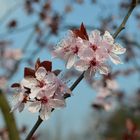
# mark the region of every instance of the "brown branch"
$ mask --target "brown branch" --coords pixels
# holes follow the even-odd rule
[[[113,37],[116,38],[120,32],[124,29],[125,29],[126,22],[127,22],[130,16],[137,4],[137,0],[132,0],[130,7],[127,13],[122,22],[114,34]]]

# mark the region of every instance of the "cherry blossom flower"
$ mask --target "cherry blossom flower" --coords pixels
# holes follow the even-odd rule
[[[37,95],[38,94],[43,91],[45,91],[51,94],[51,93],[55,94],[54,93],[56,89],[55,85],[50,82],[47,81],[47,74],[48,72],[44,69],[46,68],[41,67],[35,72],[35,76],[37,77],[33,78],[35,77],[26,77],[22,80],[22,84],[26,87],[31,89],[30,98],[35,98]]]
[[[106,59],[99,54],[97,54],[90,48],[85,48],[87,49],[82,49],[84,50],[80,52],[82,53],[79,53],[80,60],[78,60],[75,64],[75,68],[79,71],[86,71],[85,75],[90,76],[92,76],[93,73],[94,75],[96,71],[98,71],[102,74],[108,74],[109,70],[106,64],[105,65],[105,61]]]
[[[57,77],[54,73],[50,73],[47,75],[47,79],[48,83],[52,83],[50,84],[55,85],[55,98],[57,95],[57,99],[59,96],[59,98],[63,97],[65,93],[70,94],[71,94],[71,91],[64,82]]]
[[[28,88],[24,88],[22,85],[21,83],[21,85],[17,83],[15,84],[14,84],[11,86],[17,90],[17,93],[15,97],[14,95],[16,102],[12,108],[11,107],[11,112],[12,112],[18,109],[19,112],[22,112],[25,106],[25,105],[29,99],[29,94],[30,90]]]
[[[26,87],[31,89],[31,93],[29,94],[30,98],[35,98],[40,92],[44,92],[44,91],[49,93],[50,94],[58,94],[60,95],[61,93],[62,97],[65,93],[70,93],[70,91],[68,87],[59,79],[57,77],[54,73],[48,72],[43,67],[39,67],[37,71],[35,73],[36,78],[35,76],[35,78],[29,77],[26,78],[26,77],[22,80],[22,84]]]
[[[18,93],[17,100],[16,104],[13,106],[12,111],[16,110],[17,109],[21,112],[26,104],[29,103],[28,110],[33,113],[38,112],[39,112],[42,120],[47,119],[48,119],[53,109],[58,108],[62,108],[66,106],[65,101],[64,95],[67,94],[71,94],[71,92],[70,90],[65,83],[57,77],[60,71],[58,70],[52,71],[52,65],[50,61],[46,61],[40,62],[39,58],[36,62],[35,67],[35,71],[34,69],[26,68],[24,70],[24,77],[20,84],[16,83],[11,86],[17,89],[18,89]]]
[[[28,110],[33,113],[38,112],[40,113],[40,116],[42,120],[48,119],[52,111],[52,109],[61,108],[65,107],[65,101],[66,100],[62,99],[61,100],[56,98],[55,97],[53,92],[49,93],[44,91],[43,93],[43,91],[39,93],[36,97],[36,100],[38,100],[30,104]]]
[[[68,68],[68,69],[72,67],[75,62],[77,58],[78,53],[80,49],[82,41],[82,39],[78,37],[77,39],[72,31],[69,31],[68,36],[59,43],[57,48],[52,52],[53,57],[59,57],[67,61],[66,67]]]
[[[78,29],[70,31],[69,32],[68,36],[62,40],[58,48],[55,48],[57,49],[53,51],[53,56],[55,57],[59,57],[67,61],[67,65],[66,66],[67,68],[71,68],[74,65],[77,70],[80,71],[86,71],[85,74],[85,75],[90,76],[98,71],[101,73],[99,74],[108,74],[109,72],[109,66],[107,65],[109,58],[110,58],[113,63],[117,64],[121,64],[122,62],[119,56],[117,55],[125,53],[126,49],[122,47],[121,46],[120,44],[116,43],[114,39],[108,31],[104,31],[106,32],[102,35],[99,30],[95,30],[91,31],[88,35],[86,29],[83,23],[82,23],[80,27],[80,29]]]
[[[111,60],[114,64],[122,64],[122,62],[119,56],[117,55],[125,53],[126,49],[121,46],[120,44],[116,43],[115,42],[115,41],[111,34],[107,31],[106,30],[103,36],[103,40],[109,56]]]

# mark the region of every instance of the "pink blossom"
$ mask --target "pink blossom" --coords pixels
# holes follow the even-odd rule
[[[80,60],[78,60],[75,64],[75,68],[79,71],[86,71],[85,75],[90,76],[92,76],[93,73],[94,75],[96,71],[98,71],[102,74],[108,74],[109,70],[106,64],[105,63],[106,59],[100,55],[100,53],[98,54],[94,52],[91,48],[85,48],[87,49],[83,49],[83,51],[81,51],[80,55],[79,53]]]
[[[39,67],[35,72],[35,77],[26,77],[21,81],[20,85],[21,86],[16,89],[20,90],[17,100],[17,103],[13,106],[12,111],[16,110],[17,109],[20,111],[22,111],[24,107],[27,102],[29,103],[29,108],[28,106],[29,111],[33,113],[38,112],[40,113],[41,120],[48,119],[51,113],[52,109],[60,108],[65,107],[65,102],[64,95],[65,93],[70,94],[71,92],[69,88],[52,72],[48,71],[43,67]],[[26,90],[26,89],[28,89],[28,95]],[[16,86],[17,84],[13,85]]]
[[[19,112],[22,112],[25,106],[25,103],[26,105],[28,98],[29,100],[28,93],[28,89],[24,89],[26,88],[22,87],[22,84],[21,86],[16,88],[17,92],[18,92],[16,96],[14,96],[16,101],[14,102],[16,102],[12,108],[11,107],[11,112],[12,112],[18,109]]]
[[[55,85],[53,85],[50,81],[50,84],[47,80],[47,75],[48,73],[44,67],[39,67],[37,71],[35,72],[35,76],[37,77],[33,78],[35,77],[25,77],[22,81],[22,83],[25,87],[30,88],[31,92],[30,95],[29,93],[30,98],[35,98],[37,95],[38,94],[43,91],[45,91],[51,94],[53,93],[54,94],[56,88]]]
[[[115,42],[115,41],[111,34],[107,31],[106,30],[103,36],[103,41],[107,50],[108,54],[108,55],[113,63],[116,64],[122,64],[122,62],[119,56],[117,55],[125,53],[126,49],[121,46],[120,44],[116,43]]]
[[[106,64],[104,63],[106,62],[108,57],[105,49],[103,46],[102,37],[101,39],[100,32],[98,30],[94,30],[94,32],[93,30],[89,36],[89,40],[84,41],[86,47],[80,51],[78,55],[80,60],[78,60],[75,64],[75,68],[80,71],[86,71],[86,75],[91,76],[93,75],[91,74],[95,74],[95,72],[99,70],[100,73],[103,74],[108,74],[109,70]]]
[[[26,77],[28,78],[23,79],[22,84],[26,87],[30,88],[31,89],[31,93],[29,94],[30,98],[35,98],[38,94],[42,92],[46,92],[48,94],[58,94],[58,92],[60,92],[62,96],[63,95],[66,93],[70,93],[70,91],[68,87],[59,79],[57,77],[54,73],[50,72],[47,72],[45,68],[43,67],[39,67],[37,71],[35,73],[36,78]]]
[[[38,100],[32,103],[30,103],[28,110],[33,113],[38,112],[40,113],[40,116],[42,120],[48,119],[51,113],[52,109],[61,108],[65,107],[65,100],[63,99],[59,99],[55,98],[54,94],[51,91],[51,94],[44,91],[43,93],[43,91],[39,93],[36,97],[36,100]]]
[[[69,31],[68,36],[61,41],[58,45],[58,49],[57,47],[52,53],[53,57],[59,57],[65,60],[66,61],[67,61],[66,67],[68,68],[68,69],[72,67],[76,61],[77,57],[78,54],[82,46],[82,39],[78,37],[75,37],[75,36],[72,31]]]
[[[89,33],[91,34],[87,34],[86,29],[82,23],[80,27],[80,29],[77,29],[69,32],[68,36],[64,39],[61,42],[56,50],[53,51],[53,56],[55,57],[59,57],[67,61],[67,68],[71,68],[74,65],[77,70],[82,71],[86,71],[85,74],[85,75],[90,76],[96,72],[98,71],[102,74],[108,74],[109,72],[109,68],[107,64],[109,57],[113,63],[117,64],[121,64],[122,62],[119,56],[117,55],[125,53],[126,49],[122,47],[121,46],[120,44],[116,43],[115,43],[114,39],[108,31],[105,31],[105,32],[102,36],[99,30],[94,30]]]

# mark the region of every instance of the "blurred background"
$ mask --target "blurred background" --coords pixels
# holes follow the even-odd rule
[[[12,123],[12,128],[17,131],[21,140],[24,139],[37,120],[38,114],[32,114],[25,109],[22,113],[17,112],[9,113],[10,108],[14,102],[14,97],[15,92],[11,89],[10,85],[15,82],[20,82],[23,77],[24,66],[33,67],[36,60],[38,57],[42,60],[49,60],[53,61],[53,70],[58,68],[63,70],[60,77],[70,86],[80,74],[80,73],[72,69],[67,71],[65,67],[65,62],[59,59],[52,59],[51,54],[52,51],[69,30],[79,28],[81,23],[83,22],[89,32],[94,29],[98,29],[103,33],[106,29],[113,34],[122,21],[128,10],[132,0],[66,0],[0,0],[0,140],[15,140],[17,139],[12,139],[8,131]],[[111,71],[108,76],[103,76],[97,75],[90,79],[84,79],[73,92],[73,96],[67,100],[67,107],[62,110],[58,110],[53,112],[49,120],[43,122],[35,134],[32,140],[114,140],[140,140],[140,38],[140,0],[127,23],[125,29],[121,32],[116,40],[118,42],[127,49],[126,53],[122,57],[124,64],[117,66],[110,63]],[[13,135],[17,135],[14,132]]]

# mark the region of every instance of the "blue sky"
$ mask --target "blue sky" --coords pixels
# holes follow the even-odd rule
[[[47,127],[53,130],[55,130],[56,123],[59,121],[63,122],[62,123],[62,127],[63,131],[67,133],[72,130],[73,131],[80,132],[87,119],[88,115],[93,111],[90,107],[90,106],[95,97],[95,93],[93,89],[89,88],[86,82],[82,81],[78,86],[73,92],[74,96],[73,96],[67,100],[67,106],[65,109],[56,111],[52,113],[52,117],[41,125],[41,128]],[[108,16],[108,12],[116,13],[117,9],[117,5],[116,4],[119,0],[114,1],[110,0],[106,1],[102,0],[99,2],[105,2],[109,4],[110,4],[111,9],[106,9],[98,8],[93,5],[91,7],[90,2],[85,2],[87,3],[83,6],[79,5],[75,5],[74,8],[74,14],[69,14],[65,22],[66,23],[72,24],[73,23],[79,25],[83,22],[87,25],[92,25],[96,27],[100,24],[98,19],[100,15],[104,16]],[[120,87],[129,93],[139,86],[137,80],[138,82],[138,77],[137,75],[133,75],[126,78],[122,77],[117,79],[120,85]],[[27,111],[26,112],[26,108],[25,111],[21,113],[15,113],[19,127],[23,124],[28,124],[30,130],[37,118],[37,114],[32,114]],[[30,32],[30,30],[24,33],[20,33],[13,35],[7,37],[10,38],[14,35],[17,41],[14,45],[14,47],[23,46],[24,40]],[[0,11],[0,17],[2,17],[5,12],[12,6],[15,1],[11,0],[0,0],[0,6],[2,7]],[[32,23],[32,21],[36,19],[33,18],[31,22],[27,17],[22,13],[20,8],[16,8],[18,9],[10,16],[10,18],[15,17],[20,17],[24,18],[20,21],[24,21],[20,24],[24,25],[27,24],[27,21]],[[47,52],[46,50],[42,50],[36,57],[36,58],[40,57],[41,60],[49,59],[50,60],[51,59],[51,55],[46,56]],[[61,0],[58,2],[55,0],[57,2],[54,5],[55,8],[61,12],[64,12],[60,9],[65,5],[66,1],[65,0]],[[17,74],[17,76],[13,78],[11,82],[20,81],[22,77],[23,66],[27,64],[23,64],[20,69],[20,70]],[[53,62],[54,69],[62,66],[62,69],[65,69],[65,65],[60,60],[56,59]],[[57,44],[62,37],[66,34],[65,30],[58,38],[54,37],[53,41]],[[131,30],[131,19],[132,21],[131,17],[127,25],[129,27],[128,30]],[[130,64],[122,66],[119,66],[119,68],[124,68],[129,66],[133,67],[134,66]],[[31,42],[31,48],[32,50],[35,44]],[[4,31],[3,25],[0,32]],[[117,69],[117,66],[113,66],[113,69]],[[10,99],[11,101],[11,97],[7,97]],[[129,83],[126,81],[130,81]]]

